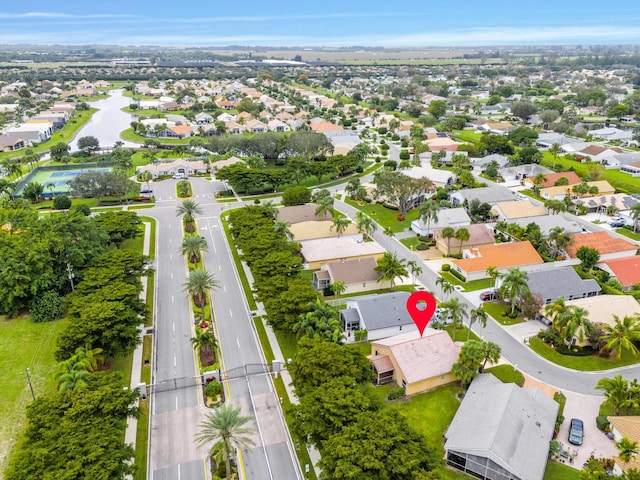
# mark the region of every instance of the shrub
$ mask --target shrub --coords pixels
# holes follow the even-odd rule
[[[387,399],[390,400],[394,400],[399,398],[405,395],[405,389],[402,387],[396,387],[392,389],[391,389],[387,395]]]
[[[32,321],[38,323],[52,321],[58,319],[62,311],[62,297],[61,299],[56,291],[47,291],[32,299],[29,309],[29,316]]]
[[[444,272],[449,272],[451,268],[450,264],[446,263],[442,264],[441,270]]]
[[[71,200],[68,196],[64,195],[59,195],[55,197],[54,196],[53,203],[54,209],[59,210],[66,210],[70,208],[71,206]]]
[[[178,197],[182,198],[189,197],[192,195],[191,185],[189,181],[185,180],[181,180],[183,181],[178,182],[176,186]]]
[[[91,214],[91,210],[89,206],[85,204],[80,204],[76,205],[73,205],[70,209],[70,211],[76,211],[81,213],[86,216],[90,216]]]
[[[608,430],[610,423],[608,420],[606,415],[598,415],[596,418],[596,424],[598,429],[604,432]]]
[[[594,355],[595,351],[592,347],[588,346],[581,348],[576,347],[570,348],[565,345],[561,343],[556,346],[556,351],[562,355],[571,356],[590,356]]]
[[[428,250],[430,247],[428,245],[424,244],[418,244],[415,248],[420,251]]]
[[[410,155],[408,151],[406,149],[402,149],[404,150],[401,150],[399,156],[400,160],[408,160],[410,159]]]
[[[466,277],[465,277],[460,273],[455,270],[451,270],[450,268],[449,273],[450,273],[459,280],[464,283],[466,282]]]
[[[204,390],[204,392],[208,397],[213,398],[217,397],[222,391],[222,386],[219,381],[213,380],[207,384]]]
[[[545,330],[542,330],[538,333],[538,337],[546,344],[552,344],[556,345],[562,342],[560,335],[553,329],[549,328]]]

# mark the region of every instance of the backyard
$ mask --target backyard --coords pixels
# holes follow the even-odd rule
[[[412,221],[418,219],[419,215],[418,209],[413,209],[409,211],[403,221],[398,221],[397,216],[400,212],[396,209],[388,208],[381,204],[375,203],[363,203],[361,204],[346,197],[345,202],[369,216],[380,225],[383,230],[389,227],[395,232],[402,232],[405,230],[410,229]]]

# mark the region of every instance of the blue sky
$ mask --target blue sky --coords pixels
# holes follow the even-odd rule
[[[188,45],[343,46],[355,45],[399,47],[580,43],[631,44],[640,43],[640,2],[636,0],[619,0],[612,2],[589,0],[513,0],[457,1],[407,0],[400,2],[372,0],[347,0],[297,1],[283,0],[201,1],[130,0],[90,1],[66,0],[58,1],[29,0],[20,2],[5,1],[0,6],[0,44],[123,44]]]

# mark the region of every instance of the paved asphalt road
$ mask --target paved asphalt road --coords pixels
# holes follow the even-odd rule
[[[154,390],[150,455],[152,479],[206,479],[203,460],[206,456],[206,449],[196,447],[194,437],[206,412],[195,386],[196,367],[190,342],[192,325],[188,313],[188,301],[182,289],[186,274],[184,261],[178,251],[182,240],[181,221],[176,215],[175,180],[170,180],[152,184],[157,205],[143,214],[154,216],[158,221],[157,242],[156,352],[154,378]],[[253,480],[296,479],[302,478],[271,378],[265,374],[265,362],[220,223],[219,216],[222,206],[215,202],[211,183],[205,179],[191,178],[195,199],[201,206],[204,213],[197,218],[199,232],[207,239],[210,251],[203,256],[207,269],[223,284],[219,291],[213,293],[214,312],[216,316],[224,370],[229,378],[227,393],[232,404],[242,406],[243,414],[255,417],[252,425],[256,432],[253,447],[242,453],[243,469],[247,478]]]

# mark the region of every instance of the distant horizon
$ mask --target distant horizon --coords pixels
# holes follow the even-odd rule
[[[640,8],[635,0],[620,0],[610,6],[591,0],[539,0],[535,3],[515,5],[505,0],[493,0],[481,5],[462,0],[456,5],[409,0],[397,6],[379,2],[325,0],[322,4],[302,2],[292,6],[285,2],[273,4],[247,0],[239,6],[229,3],[216,4],[214,9],[209,1],[195,0],[186,5],[164,0],[113,1],[99,4],[58,5],[45,0],[31,0],[24,5],[14,2],[0,7],[0,45],[84,45],[210,47],[234,46],[284,48],[295,46],[336,48],[350,46],[397,48],[452,48],[486,46],[547,45],[640,45]]]

